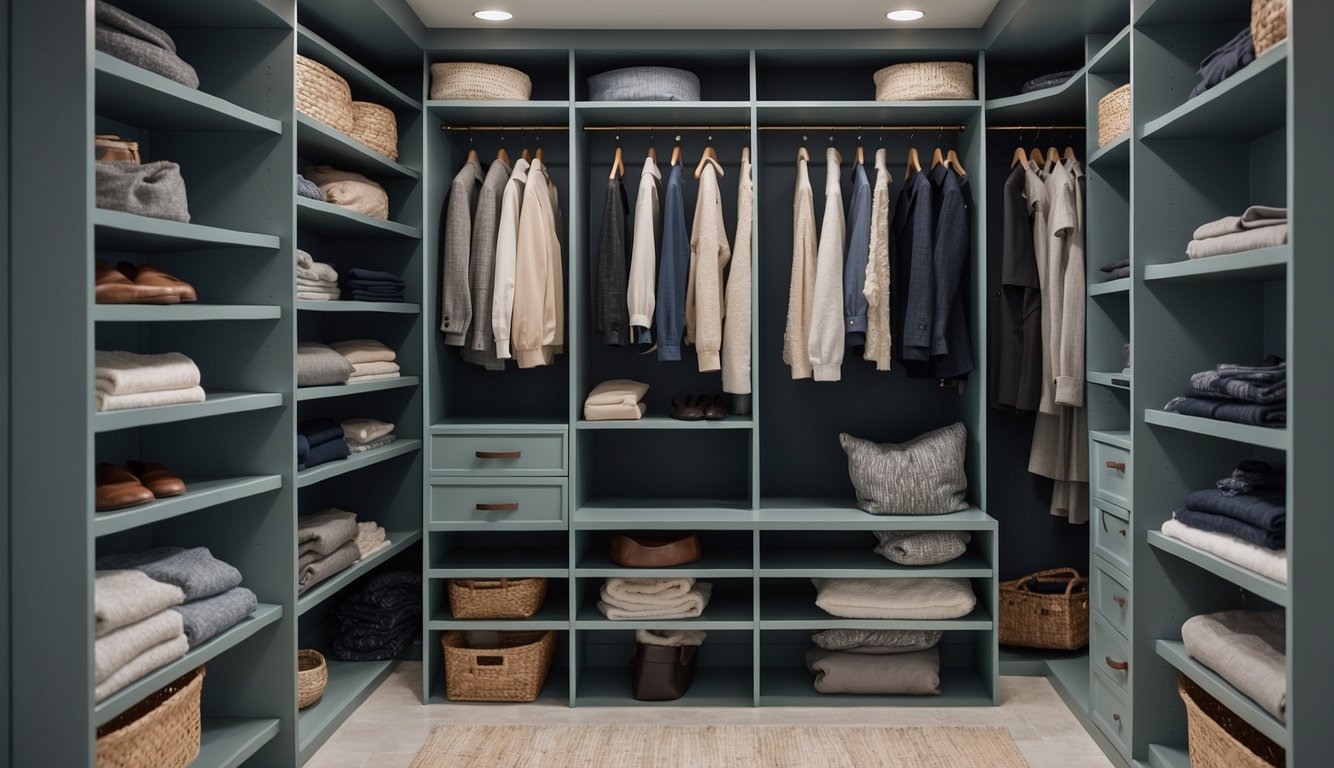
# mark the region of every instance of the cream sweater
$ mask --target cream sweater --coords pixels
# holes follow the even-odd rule
[[[827,167],[825,209],[819,238],[813,304],[808,343],[811,366],[816,381],[840,381],[845,344],[843,300],[842,301],[844,245],[846,238],[843,199],[841,191],[841,156],[835,148],[829,147],[826,154]]]
[[[691,257],[687,286],[685,329],[685,341],[695,345],[700,372],[720,371],[723,322],[726,310],[724,298],[724,275],[731,253],[725,229],[718,178],[721,168],[710,158],[702,169],[691,238]]]
[[[876,174],[873,190],[870,247],[863,292],[868,302],[867,332],[864,359],[874,363],[877,371],[887,371],[891,369],[890,278],[889,258],[890,186],[892,179],[886,164],[886,149],[877,149],[875,162]]]
[[[564,326],[563,292],[564,288],[561,245],[557,232],[558,220],[555,191],[541,160],[532,160],[529,168],[520,217],[517,244],[513,318],[511,334],[512,353],[521,369],[552,364],[555,354],[563,350]]]
[[[502,360],[511,358],[510,337],[514,300],[519,220],[529,166],[528,160],[517,159],[502,197],[499,228],[497,239],[492,307],[492,323],[497,355]]]
[[[748,155],[742,159],[738,192],[738,220],[734,243],[735,247],[725,293],[726,316],[724,320],[722,347],[722,375],[724,392],[735,394],[751,394],[752,273],[751,266],[752,251],[751,247],[754,185],[751,176],[751,165]]]
[[[657,273],[657,260],[660,247],[662,223],[660,203],[661,173],[653,157],[646,157],[641,174],[635,205],[631,262],[628,280],[627,299],[630,327],[635,328],[651,329],[656,306],[655,299],[655,284]]]
[[[808,349],[808,331],[812,317],[817,246],[813,206],[813,191],[809,179],[808,164],[804,147],[799,155],[794,197],[793,242],[789,296],[784,342],[783,359],[791,368],[793,379],[811,378],[812,374]]]

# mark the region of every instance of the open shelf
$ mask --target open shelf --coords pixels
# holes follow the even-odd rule
[[[579,420],[575,425],[578,430],[709,430],[732,429],[749,429],[753,427],[753,420],[751,416],[729,415],[724,420],[715,420],[685,421],[666,416],[646,416],[637,420],[619,420],[597,421]]]
[[[921,707],[972,707],[993,705],[993,699],[982,679],[974,669],[942,667],[940,677],[941,694],[937,695],[897,695],[821,694],[814,689],[815,675],[803,667],[766,667],[761,668],[759,704],[763,706],[898,706]]]
[[[510,101],[428,100],[425,105],[427,111],[441,119],[446,126],[458,126],[489,125],[501,123],[512,126],[543,125],[567,126],[569,121],[571,102],[563,100]]]
[[[1129,391],[1131,387],[1131,376],[1117,372],[1097,372],[1091,371],[1086,373],[1086,378],[1089,383],[1107,387]]]
[[[942,620],[904,619],[856,619],[837,617],[827,613],[815,604],[813,590],[808,594],[775,596],[765,594],[760,605],[760,628],[766,630],[792,629],[797,630],[815,630],[833,628],[946,630],[988,631],[994,628],[994,622],[984,606],[979,602],[969,614],[959,618]]]
[[[145,305],[137,304],[97,305],[91,313],[95,322],[182,322],[275,320],[281,318],[281,307],[265,305],[215,305],[188,303],[173,305]]]
[[[637,125],[677,125],[698,126],[751,125],[751,103],[747,101],[684,102],[672,101],[580,101],[575,104],[576,115],[585,124],[594,126]]]
[[[1262,135],[1282,127],[1286,121],[1287,63],[1289,43],[1285,41],[1276,45],[1254,61],[1219,84],[1163,115],[1146,123],[1143,132],[1144,139],[1221,138],[1226,137],[1250,138]]]
[[[326,236],[359,239],[394,237],[420,239],[422,230],[396,222],[379,219],[354,212],[334,204],[297,196],[298,230],[309,230]]]
[[[393,379],[379,379],[365,382],[351,383],[340,385],[301,387],[297,389],[297,400],[301,402],[339,397],[349,396],[371,392],[397,389],[412,388],[420,385],[420,378],[416,376],[401,376]]]
[[[353,581],[382,564],[421,539],[421,533],[418,529],[409,531],[386,531],[386,537],[391,545],[359,561],[340,572],[319,583],[297,598],[297,614],[302,615],[320,603],[336,594]]]
[[[937,515],[873,515],[856,508],[850,500],[818,498],[771,498],[763,499],[760,510],[756,514],[756,528],[763,530],[959,530],[973,531],[995,530],[997,522],[975,506],[960,512]]]
[[[1087,66],[1087,71],[1091,74],[1111,74],[1130,73],[1130,37],[1131,27],[1127,25],[1101,49],[1091,57]]]
[[[1081,121],[1085,108],[1085,95],[1086,69],[1080,69],[1065,82],[1060,85],[1031,92],[987,100],[985,106],[988,122],[1000,124],[1032,124],[1047,122],[1072,120]]]
[[[279,236],[251,233],[155,218],[111,210],[97,209],[91,214],[95,230],[96,246],[99,251],[127,251],[149,254],[153,253],[223,248],[248,248],[276,250],[281,246]]]
[[[1144,277],[1145,281],[1194,281],[1198,282],[1237,281],[1265,282],[1285,278],[1292,255],[1291,244],[1243,252],[1161,264],[1146,265]]]
[[[444,553],[439,560],[432,564],[427,573],[428,578],[505,578],[565,578],[569,576],[568,553],[565,549],[527,548],[518,545],[502,549],[503,555],[498,555],[494,549],[483,548]]]
[[[1238,11],[1241,6],[1235,5],[1227,5],[1221,9],[1225,12],[1230,11],[1225,18],[1220,18],[1220,3],[1216,0],[1148,0],[1141,4],[1139,16],[1135,20],[1136,26],[1181,23],[1198,23],[1203,20],[1244,22],[1247,18],[1244,10]]]
[[[142,128],[152,130],[213,132],[252,132],[276,135],[283,133],[280,121],[237,106],[200,90],[187,87],[168,78],[121,60],[101,51],[96,51],[94,55],[96,111],[99,115]]]
[[[1131,132],[1129,131],[1098,149],[1089,156],[1088,162],[1091,168],[1101,170],[1111,167],[1124,168],[1128,166],[1130,158]]]
[[[859,124],[908,124],[925,125],[967,124],[983,109],[982,101],[976,100],[936,100],[932,101],[886,102],[876,101],[761,101],[756,104],[758,122],[761,127],[767,124],[844,124],[854,128]]]
[[[96,705],[93,714],[94,726],[102,726],[164,686],[250,638],[261,629],[277,621],[282,616],[281,606],[260,603],[249,617],[205,643],[191,650],[183,657],[142,677]]]
[[[372,302],[349,300],[319,301],[310,300],[297,300],[296,309],[303,312],[359,313],[420,314],[420,305],[413,303],[385,302]]]
[[[318,748],[374,691],[392,672],[396,661],[349,662],[327,659],[328,681],[324,694],[318,703],[298,713],[298,764],[304,763]]]
[[[1150,546],[1178,557],[1277,605],[1286,607],[1289,602],[1289,592],[1286,585],[1263,576],[1210,553],[1165,535],[1161,531],[1151,530],[1146,533]]]
[[[650,499],[613,499],[609,500],[593,500],[574,510],[573,527],[582,530],[628,530],[650,528],[654,530],[670,530],[749,529],[755,524],[756,514],[747,503],[738,502],[731,506],[724,502],[708,501],[683,501],[679,507],[670,500]]]
[[[419,440],[401,438],[387,445],[361,453],[351,454],[348,458],[325,463],[297,473],[297,488],[304,487],[345,474],[357,471],[393,458],[418,451],[423,443]]]
[[[1135,766],[1141,766],[1146,765],[1150,768],[1192,768],[1188,749],[1154,744],[1150,744],[1148,748],[1148,759],[1147,763],[1136,761]]]
[[[103,536],[152,524],[186,514],[279,489],[282,485],[282,478],[278,475],[260,475],[256,476],[202,479],[185,478],[188,492],[180,496],[162,499],[144,505],[122,510],[95,513],[92,526],[94,536]]]
[[[265,409],[280,407],[283,401],[282,393],[246,393],[212,392],[207,394],[204,402],[96,412],[93,420],[95,432],[104,432],[163,424]]]
[[[279,732],[280,720],[271,718],[244,719],[222,718],[205,718],[202,722],[200,753],[192,764],[192,768],[237,768],[273,738]]]
[[[560,582],[549,587],[544,604],[532,617],[516,619],[455,619],[444,603],[435,608],[431,619],[426,622],[428,630],[544,630],[566,631],[571,627],[568,604],[568,591],[564,582]]]
[[[1132,450],[1131,433],[1127,430],[1104,430],[1102,431],[1090,431],[1090,438],[1094,441],[1116,446],[1128,451]]]
[[[1157,410],[1146,410],[1144,414],[1145,423],[1267,448],[1286,450],[1290,446],[1291,438],[1287,429],[1256,426],[1187,415]]]
[[[576,685],[578,706],[690,706],[701,707],[752,706],[754,693],[751,667],[698,667],[693,682],[684,696],[673,701],[638,701],[632,697],[631,671],[626,667],[585,666],[579,670]]]
[[[375,101],[388,108],[395,110],[416,110],[420,108],[420,103],[388,83],[332,44],[302,25],[297,24],[297,53],[324,64],[347,80],[352,88],[354,99]]]
[[[1092,296],[1122,294],[1128,294],[1131,282],[1130,278],[1120,278],[1118,279],[1092,285],[1088,289],[1088,295]]]
[[[614,563],[606,551],[596,551],[579,559],[575,567],[575,575],[581,577],[666,578],[684,576],[700,578],[752,578],[754,571],[752,554],[749,550],[705,549],[700,560],[679,566],[651,568],[625,567]]]
[[[752,594],[751,584],[742,582],[740,595],[735,588],[728,592],[726,587],[735,587],[737,584],[724,584],[722,591],[716,582],[710,601],[699,617],[679,619],[612,620],[604,616],[598,608],[593,594],[587,595],[577,613],[575,624],[576,630],[599,630],[616,629],[633,630],[643,628],[669,629],[728,630],[750,630],[754,629]]]
[[[1159,639],[1156,644],[1157,653],[1163,659],[1179,670],[1220,702],[1232,712],[1284,748],[1290,748],[1291,744],[1286,725],[1262,708],[1253,700],[1241,693],[1223,678],[1190,656],[1182,642]]]
[[[357,172],[373,177],[384,177],[388,176],[413,179],[419,179],[422,174],[374,150],[357,140],[332,128],[321,122],[299,112],[296,119],[298,152],[309,161],[332,165],[341,170]]]
[[[977,552],[970,549],[958,558],[936,566],[907,566],[895,563],[873,552],[869,535],[867,546],[861,549],[797,548],[761,548],[759,576],[763,578],[785,577],[790,578],[825,577],[850,578],[910,578],[943,577],[990,578],[994,572]]]

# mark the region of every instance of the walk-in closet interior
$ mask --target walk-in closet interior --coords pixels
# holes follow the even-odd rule
[[[787,21],[782,3],[692,4],[689,13],[575,3],[569,16],[519,0],[500,24],[444,0],[0,0],[0,123],[4,126],[0,340],[3,518],[0,528],[0,765],[296,768],[307,763],[396,671],[421,664],[414,695],[441,720],[479,700],[523,724],[526,701],[558,707],[879,708],[888,727],[905,708],[1005,707],[1004,676],[1044,677],[1112,766],[1248,765],[1313,768],[1329,761],[1334,518],[1324,513],[1334,379],[1330,190],[1334,5],[1320,0],[970,0],[832,4],[819,24]],[[921,7],[920,21],[892,21],[898,7]]]

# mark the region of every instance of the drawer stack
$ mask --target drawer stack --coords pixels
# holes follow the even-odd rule
[[[1131,452],[1128,434],[1120,432],[1092,432],[1090,436],[1091,526],[1092,549],[1090,583],[1092,612],[1090,618],[1091,718],[1124,756],[1129,757],[1131,748],[1130,681],[1132,618],[1131,606],[1132,594],[1131,567],[1132,556],[1131,523]]]

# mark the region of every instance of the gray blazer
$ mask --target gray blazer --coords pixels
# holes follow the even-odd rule
[[[441,246],[442,247],[441,330],[444,334],[444,344],[451,346],[463,346],[473,316],[469,266],[472,237],[471,228],[483,178],[480,163],[473,161],[464,165],[453,181],[445,212]]]
[[[501,202],[512,168],[498,158],[489,167],[480,191],[471,228],[471,248],[469,264],[472,316],[466,342],[461,351],[463,359],[491,370],[504,370],[504,362],[497,357],[492,316],[495,264]]]

